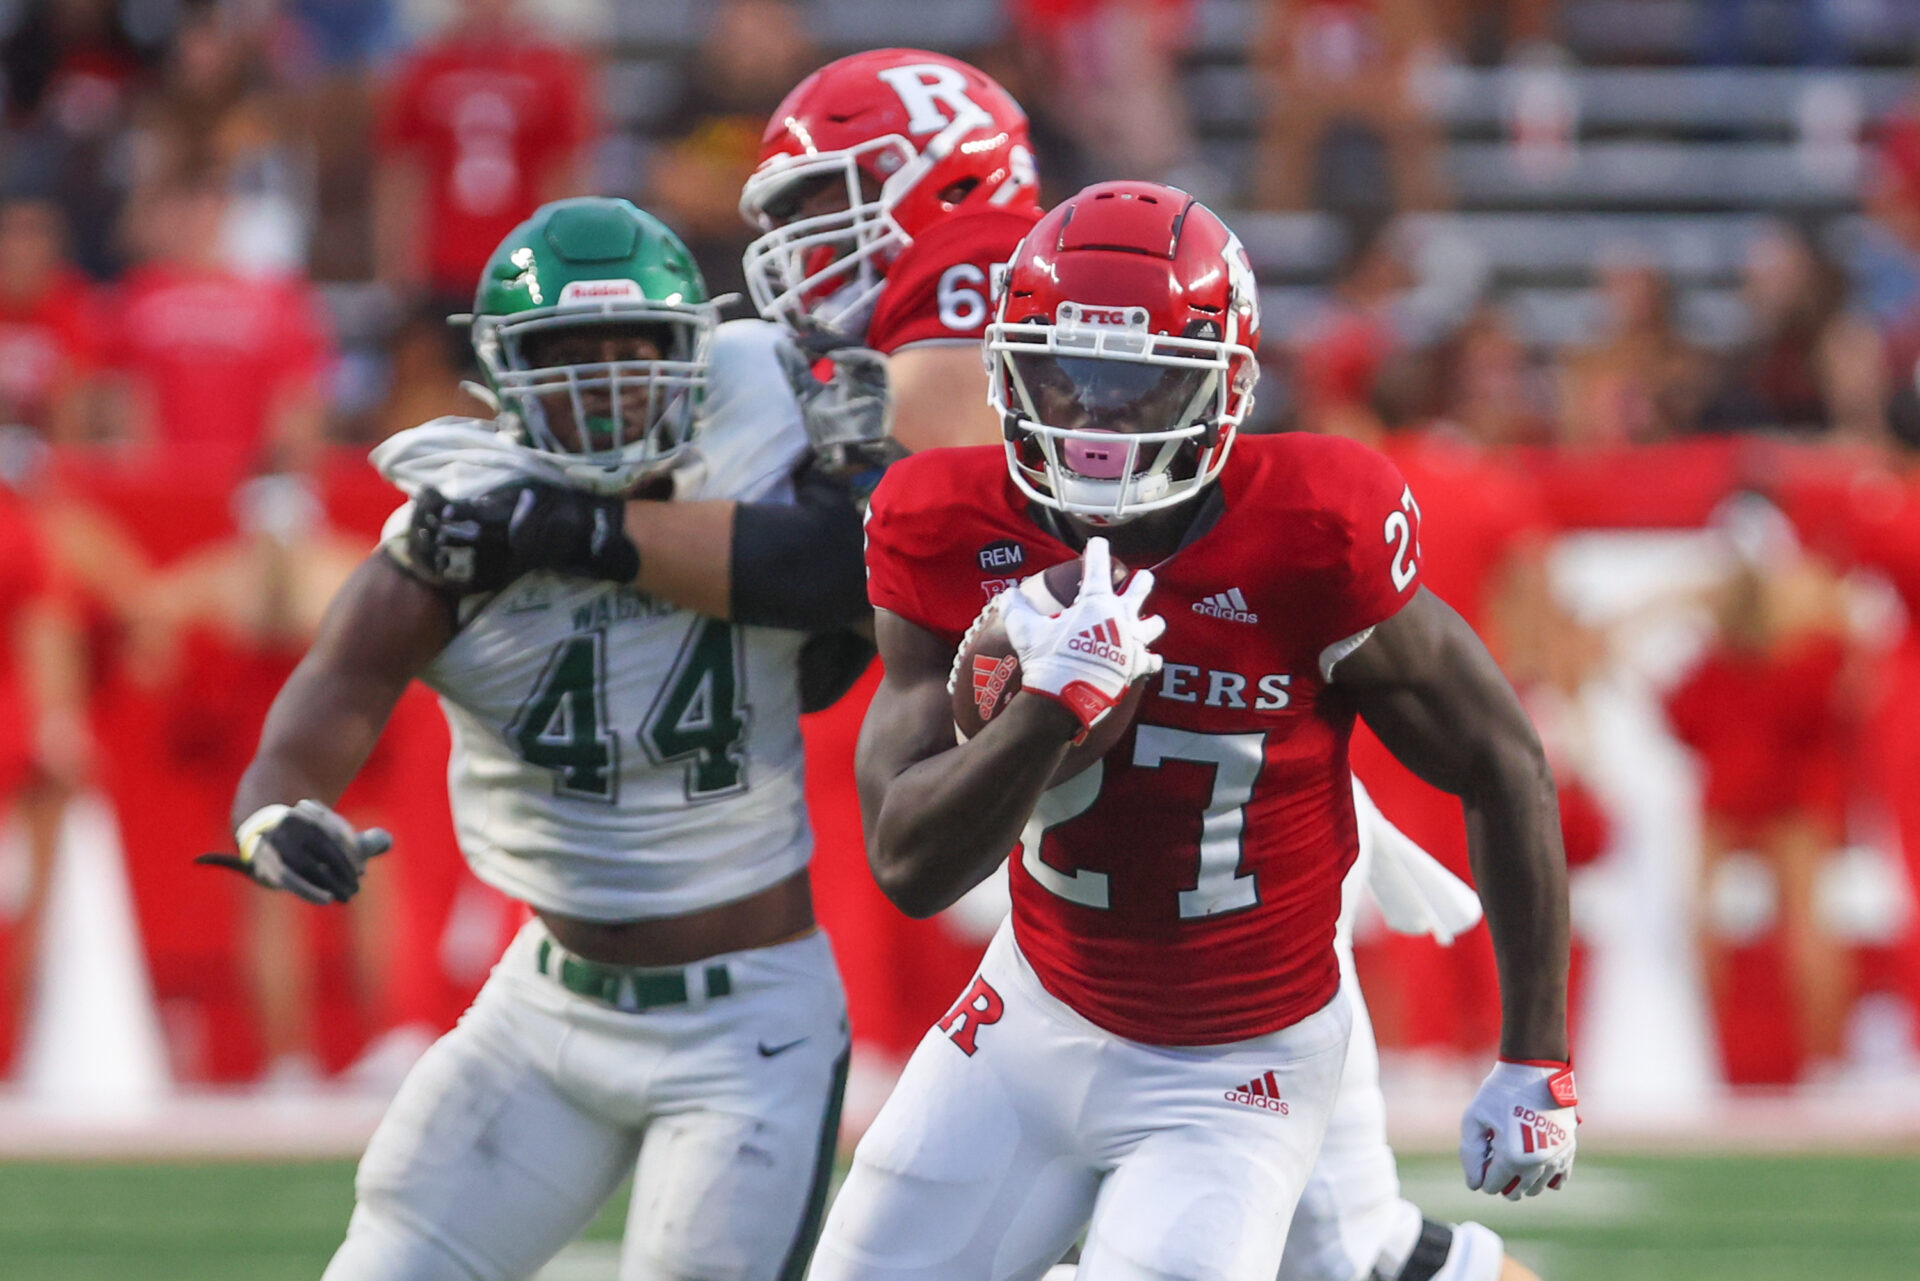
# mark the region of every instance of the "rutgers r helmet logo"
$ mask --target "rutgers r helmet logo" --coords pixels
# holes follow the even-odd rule
[[[963,116],[976,116],[989,123],[992,117],[968,96],[965,75],[957,68],[935,63],[921,63],[881,69],[877,73],[898,95],[909,113],[908,132],[915,135],[936,133]]]

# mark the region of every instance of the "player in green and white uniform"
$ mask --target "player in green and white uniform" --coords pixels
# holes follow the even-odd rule
[[[466,1016],[410,1073],[360,1163],[355,1214],[327,1277],[363,1281],[526,1278],[587,1224],[626,1174],[637,1176],[621,1278],[797,1278],[818,1227],[848,1050],[844,999],[827,941],[813,925],[798,715],[816,632],[865,613],[860,584],[815,584],[801,606],[767,585],[769,548],[859,537],[852,506],[808,474],[809,425],[823,410],[820,385],[789,380],[798,360],[773,325],[720,323],[685,247],[661,223],[622,200],[582,199],[547,205],[500,246],[478,290],[473,339],[502,412],[492,421],[444,419],[386,441],[374,462],[414,498],[333,603],[312,649],[279,695],[234,804],[239,865],[261,882],[321,902],[349,898],[385,834],[355,831],[329,808],[364,760],[396,700],[414,678],[438,692],[455,734],[448,775],[461,847],[477,875],[534,909]],[[730,582],[687,581],[686,562],[622,508],[637,493],[667,518],[706,521],[703,556],[732,555]],[[504,501],[510,516],[491,526],[472,518]]]

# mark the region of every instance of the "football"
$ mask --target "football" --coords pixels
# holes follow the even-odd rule
[[[1007,706],[1020,687],[1019,662],[1003,624],[997,618],[969,634],[956,661],[952,697],[956,736],[963,743],[979,732],[992,717]],[[1089,731],[1084,741],[1070,748],[1048,785],[1054,787],[1084,771],[1112,747],[1130,724],[1144,694],[1147,681],[1135,681],[1119,704]],[[1078,595],[1083,563],[1077,559],[1060,563],[1026,579],[1019,588],[1035,606],[1049,613],[1062,612]],[[1112,563],[1114,587],[1122,586],[1129,571],[1116,559]]]

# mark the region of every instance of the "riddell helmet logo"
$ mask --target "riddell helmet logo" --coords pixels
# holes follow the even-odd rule
[[[559,302],[561,306],[586,302],[615,301],[646,302],[644,292],[636,281],[625,279],[606,279],[602,280],[585,280],[568,282],[561,291]]]

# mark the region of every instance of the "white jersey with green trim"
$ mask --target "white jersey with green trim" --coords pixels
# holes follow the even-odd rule
[[[753,894],[804,867],[812,850],[803,791],[797,665],[802,633],[711,620],[624,586],[541,573],[524,577],[474,610],[421,679],[438,693],[454,737],[448,779],[459,845],[480,879],[540,909],[593,920],[629,920],[683,914]],[[676,499],[790,500],[790,475],[808,447],[799,409],[774,353],[779,331],[760,321],[723,324],[716,333],[710,386],[690,465],[676,468]],[[418,457],[408,460],[413,482],[429,475]]]

